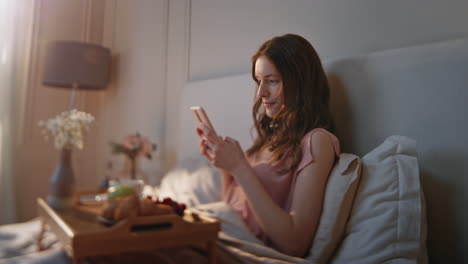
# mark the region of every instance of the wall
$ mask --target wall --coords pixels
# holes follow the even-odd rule
[[[109,160],[114,162],[115,172],[121,167],[121,158],[111,155],[109,141],[118,141],[127,134],[138,132],[151,138],[159,146],[153,161],[143,160],[142,168],[147,172],[149,183],[156,183],[161,172],[162,149],[164,148],[164,129],[166,102],[165,98],[166,94],[165,86],[166,82],[167,17],[168,1],[141,0],[137,1],[119,0],[106,0],[103,44],[111,49],[114,55],[114,62],[113,79],[106,92],[98,98],[97,106],[99,110],[96,130],[99,131],[97,146],[97,166],[94,174],[99,180],[103,179],[105,165]],[[96,180],[91,184],[97,184]]]
[[[298,33],[310,40],[324,60],[356,54],[423,43],[468,35],[467,19],[468,1],[451,1],[423,0],[407,1],[403,0],[387,1],[359,0],[346,1],[334,0],[301,0],[285,1],[277,0],[259,1],[239,0],[235,1],[223,0],[192,0],[190,60],[190,78],[196,80],[234,73],[241,73],[249,70],[250,56],[262,42],[272,36],[289,32]]]

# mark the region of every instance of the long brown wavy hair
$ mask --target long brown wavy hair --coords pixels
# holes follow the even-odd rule
[[[262,44],[252,58],[252,77],[257,84],[257,90],[259,84],[255,74],[255,63],[259,57],[266,56],[273,63],[280,74],[282,79],[285,106],[272,118],[267,116],[260,97],[256,97],[252,111],[257,137],[252,146],[247,151],[247,155],[250,156],[268,147],[273,155],[273,161],[278,162],[288,150],[292,153],[289,162],[289,168],[293,169],[297,167],[302,158],[302,152],[300,144],[305,134],[315,128],[323,128],[333,133],[333,123],[329,108],[329,88],[327,78],[318,54],[309,42],[301,36],[293,34],[287,34],[275,37]]]

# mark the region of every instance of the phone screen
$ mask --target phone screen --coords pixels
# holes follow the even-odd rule
[[[193,106],[189,108],[191,109],[191,110],[194,115],[194,116],[197,121],[202,123],[208,126],[209,127],[216,133],[216,132],[205,111],[202,106]]]

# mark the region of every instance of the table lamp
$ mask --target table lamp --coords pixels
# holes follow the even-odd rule
[[[95,44],[70,41],[60,41],[49,44],[44,69],[44,73],[42,83],[47,86],[63,88],[71,88],[72,91],[70,105],[70,112],[75,109],[76,99],[76,94],[78,89],[87,90],[94,90],[105,89],[109,81],[111,60],[111,54],[109,49]],[[71,155],[71,147],[67,147],[61,146],[59,161],[50,181],[49,193],[47,198],[48,202],[53,208],[58,209],[66,208],[71,206],[75,187],[74,173],[72,168]],[[64,134],[71,137],[71,133],[66,132],[68,133]]]
[[[72,92],[70,105],[70,109],[75,108],[76,100],[76,94],[78,89],[93,90],[105,89],[109,81],[111,60],[111,54],[109,49],[95,44],[71,41],[60,41],[49,44],[44,70],[43,80],[42,83],[48,86],[62,88],[71,88]]]

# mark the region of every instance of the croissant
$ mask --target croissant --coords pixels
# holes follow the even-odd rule
[[[132,194],[127,196],[114,198],[114,199],[106,201],[103,206],[101,212],[101,216],[107,219],[112,220],[118,221],[131,216],[151,216],[158,215],[175,214],[175,213],[172,207],[168,205],[159,203],[155,203],[150,199],[144,199],[140,200],[137,196]]]

